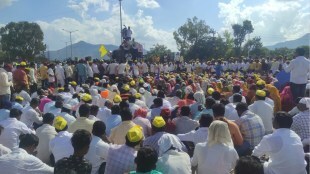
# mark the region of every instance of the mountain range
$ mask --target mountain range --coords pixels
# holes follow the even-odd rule
[[[101,45],[102,44],[91,44],[84,41],[80,41],[72,45],[72,52],[73,57],[83,58],[84,57],[90,56],[93,58],[99,58],[100,56],[99,49]],[[274,50],[274,49],[279,48],[286,47],[291,49],[295,48],[299,46],[310,45],[310,33],[308,33],[300,38],[293,40],[282,42],[270,46],[266,46],[266,48]],[[71,55],[71,48],[69,44],[68,46],[58,50],[52,51],[46,51],[45,56],[51,60],[65,60],[65,59],[70,57]],[[119,46],[109,44],[105,44],[106,49],[110,51],[112,51],[119,48]],[[103,59],[110,59],[106,56],[105,55]]]
[[[279,48],[286,47],[292,49],[296,48],[297,47],[307,45],[309,46],[310,44],[310,33],[308,33],[303,36],[297,39],[283,42],[278,43],[270,46],[266,46],[266,48],[274,50],[274,49]]]

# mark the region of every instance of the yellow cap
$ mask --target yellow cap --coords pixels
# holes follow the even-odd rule
[[[143,134],[143,130],[141,126],[137,125],[135,126],[132,127],[132,129],[131,127],[127,133],[127,135],[126,135],[129,141],[134,143],[137,142],[138,142],[142,140],[144,136]]]
[[[62,87],[60,87],[59,86],[58,91],[62,90],[63,92],[64,88]]]
[[[26,67],[25,70],[30,70],[30,68],[28,67]]]
[[[121,96],[119,95],[115,95],[113,101],[116,103],[120,103],[122,100]]]
[[[22,66],[26,66],[27,64],[27,63],[23,61],[19,64]]]
[[[85,94],[82,96],[82,100],[85,102],[91,101],[92,100],[92,96],[89,94]]]
[[[130,83],[131,86],[135,86],[135,81],[133,79]]]
[[[258,80],[256,84],[257,85],[262,86],[260,85],[265,85],[267,83],[263,80]]]
[[[126,86],[125,84],[123,88],[125,91],[129,91],[130,90],[130,86],[126,84]]]
[[[20,96],[16,96],[15,99],[16,100],[24,101],[22,100],[24,100],[24,98]]]
[[[262,97],[266,97],[266,92],[262,90],[257,90],[256,93],[256,95]]]
[[[94,79],[95,81],[99,81],[101,80],[97,77],[95,77]]]
[[[58,130],[62,130],[67,126],[67,122],[63,117],[59,116],[57,116],[54,121],[54,127]]]
[[[71,81],[70,84],[74,86],[78,85],[77,84],[75,81]]]
[[[140,93],[136,93],[135,96],[136,99],[140,99],[141,98],[141,94]]]
[[[212,88],[208,88],[207,92],[210,96],[214,91],[214,89]]]
[[[155,117],[152,122],[152,125],[155,127],[160,128],[166,125],[166,123],[164,119],[163,120],[162,116],[155,116]]]

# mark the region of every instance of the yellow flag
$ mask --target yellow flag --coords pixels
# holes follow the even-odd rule
[[[99,49],[100,55],[102,57],[103,57],[107,54],[108,50],[106,49],[104,45],[101,45]]]

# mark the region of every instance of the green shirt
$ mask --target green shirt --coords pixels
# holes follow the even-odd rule
[[[144,173],[140,172],[132,171],[128,174],[162,174],[164,173],[154,170],[152,170],[152,171]]]

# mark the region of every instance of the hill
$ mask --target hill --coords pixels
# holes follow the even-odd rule
[[[74,44],[72,44],[72,56],[74,57],[83,58],[89,56],[90,56],[93,58],[99,58],[100,56],[99,49],[101,45],[102,44],[92,44],[82,41],[79,42]],[[52,51],[48,51],[44,54],[51,60],[65,60],[65,59],[70,57],[71,55],[71,48],[69,44],[68,46],[58,50]],[[116,49],[118,49],[119,46],[105,44],[105,46],[107,50],[112,51]],[[106,57],[105,55],[104,59],[108,59],[107,55]]]
[[[286,47],[292,49],[299,47],[299,46],[310,45],[310,33],[309,33],[305,35],[300,38],[296,39],[297,40],[292,40],[278,43],[274,45],[269,46],[265,46],[269,49],[272,49]]]

